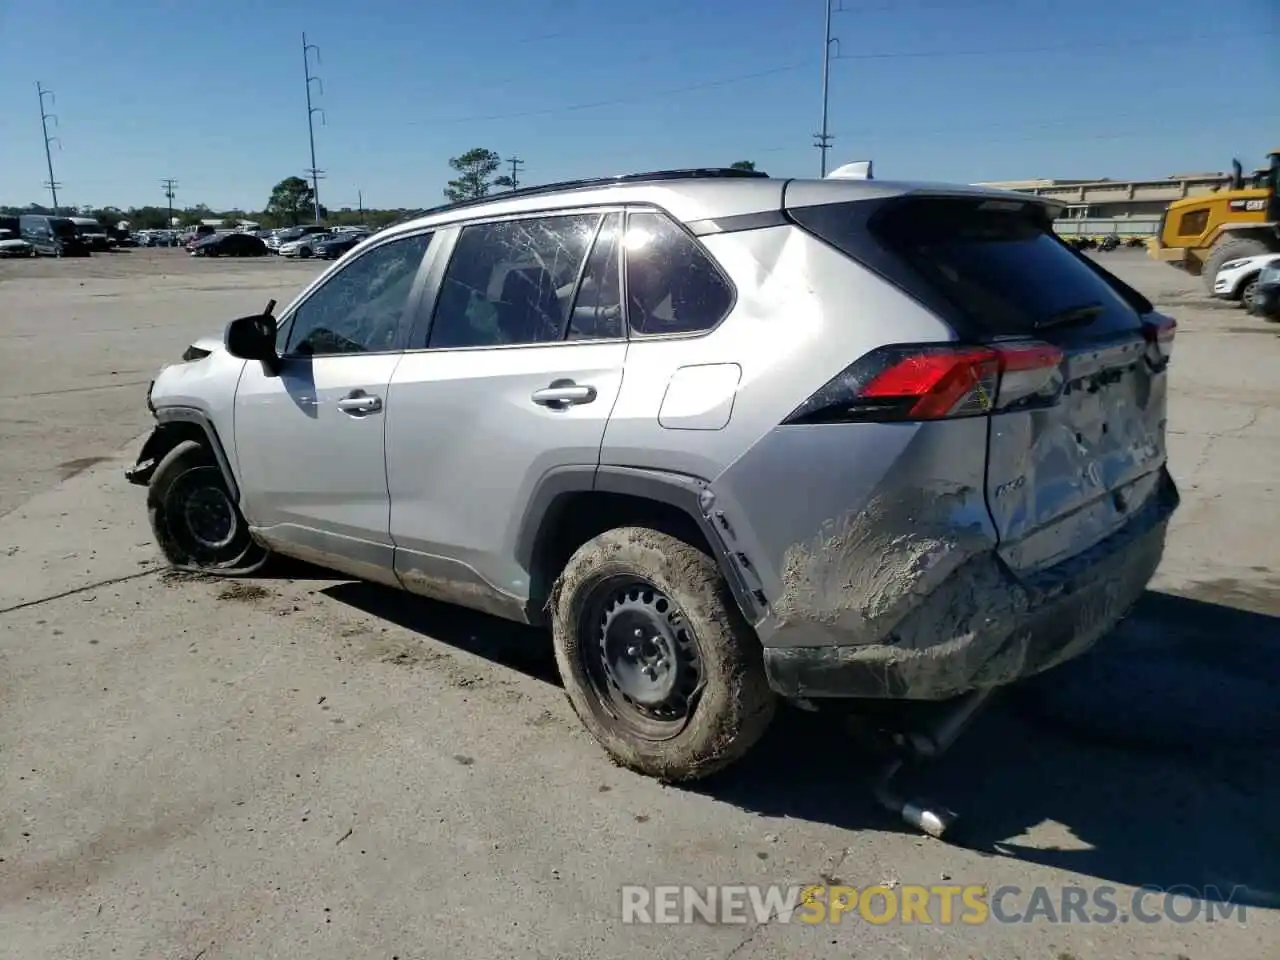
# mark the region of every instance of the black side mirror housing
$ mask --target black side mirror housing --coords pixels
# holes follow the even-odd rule
[[[257,314],[236,319],[227,325],[224,340],[228,353],[240,359],[260,361],[273,376],[279,372],[279,357],[276,352],[277,325],[274,318],[266,314]]]

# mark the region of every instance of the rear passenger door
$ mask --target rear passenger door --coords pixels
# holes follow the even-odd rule
[[[436,262],[407,351],[389,385],[386,445],[392,536],[396,546],[396,571],[408,589],[443,600],[519,617],[529,592],[528,571],[514,558],[516,534],[526,504],[549,471],[567,466],[595,470],[604,431],[622,380],[627,343],[622,316],[620,256],[622,215],[620,211],[595,210],[471,224],[453,231],[451,255]]]

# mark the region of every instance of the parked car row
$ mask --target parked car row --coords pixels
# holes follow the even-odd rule
[[[16,217],[0,217],[0,229],[7,235],[7,239],[21,241],[7,245],[5,256],[90,256],[93,242],[86,238],[71,218],[39,214],[24,214]]]
[[[337,259],[375,231],[362,227],[329,227],[310,225],[268,230],[219,230],[209,223],[183,229],[147,229],[134,231],[105,227],[94,218],[26,214],[0,218],[0,257],[55,256],[85,256],[121,247],[183,247],[193,254],[203,256],[255,256],[271,253],[293,258]]]
[[[1236,302],[1252,313],[1257,293],[1264,272],[1269,268],[1280,264],[1280,255],[1269,253],[1229,260],[1222,264],[1214,277],[1213,295],[1217,298]]]

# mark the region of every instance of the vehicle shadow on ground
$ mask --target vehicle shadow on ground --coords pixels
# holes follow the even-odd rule
[[[1090,654],[1002,695],[974,722],[948,754],[932,765],[914,767],[895,784],[904,794],[931,796],[962,815],[951,841],[981,853],[1050,866],[1105,883],[1196,887],[1205,898],[1280,909],[1280,835],[1274,815],[1280,800],[1280,617],[1204,600],[1149,591],[1131,617]],[[706,787],[706,793],[756,812],[823,822],[850,829],[903,829],[872,803],[866,788],[875,766],[843,755],[838,725],[820,715],[784,718],[759,751]],[[1258,607],[1258,590],[1224,583],[1214,591]]]
[[[1274,614],[1280,582],[1261,587],[1231,582],[1200,586],[1208,600],[1149,591],[1129,618],[1090,654],[998,697],[941,760],[907,770],[895,784],[904,794],[933,797],[962,816],[950,841],[978,853],[1053,867],[1104,883],[1197,887],[1206,898],[1280,909],[1280,835],[1273,814],[1280,804],[1280,618]],[[910,829],[873,803],[868,786],[882,761],[849,735],[843,717],[785,708],[764,740],[747,758],[720,775],[686,788],[755,813],[829,824],[843,829],[906,832]],[[432,639],[560,686],[547,633],[371,584],[354,582],[330,586],[321,591],[336,600]]]
[[[560,682],[549,635],[544,631],[459,607],[434,601],[371,583],[352,581],[327,587],[320,592],[339,602],[436,641],[518,671],[534,679],[559,687]]]

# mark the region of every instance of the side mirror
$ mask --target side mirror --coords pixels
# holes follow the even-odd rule
[[[224,340],[228,353],[240,359],[261,361],[270,373],[275,374],[279,372],[279,359],[275,347],[277,332],[275,319],[271,315],[259,314],[239,318],[233,321],[227,326]]]

